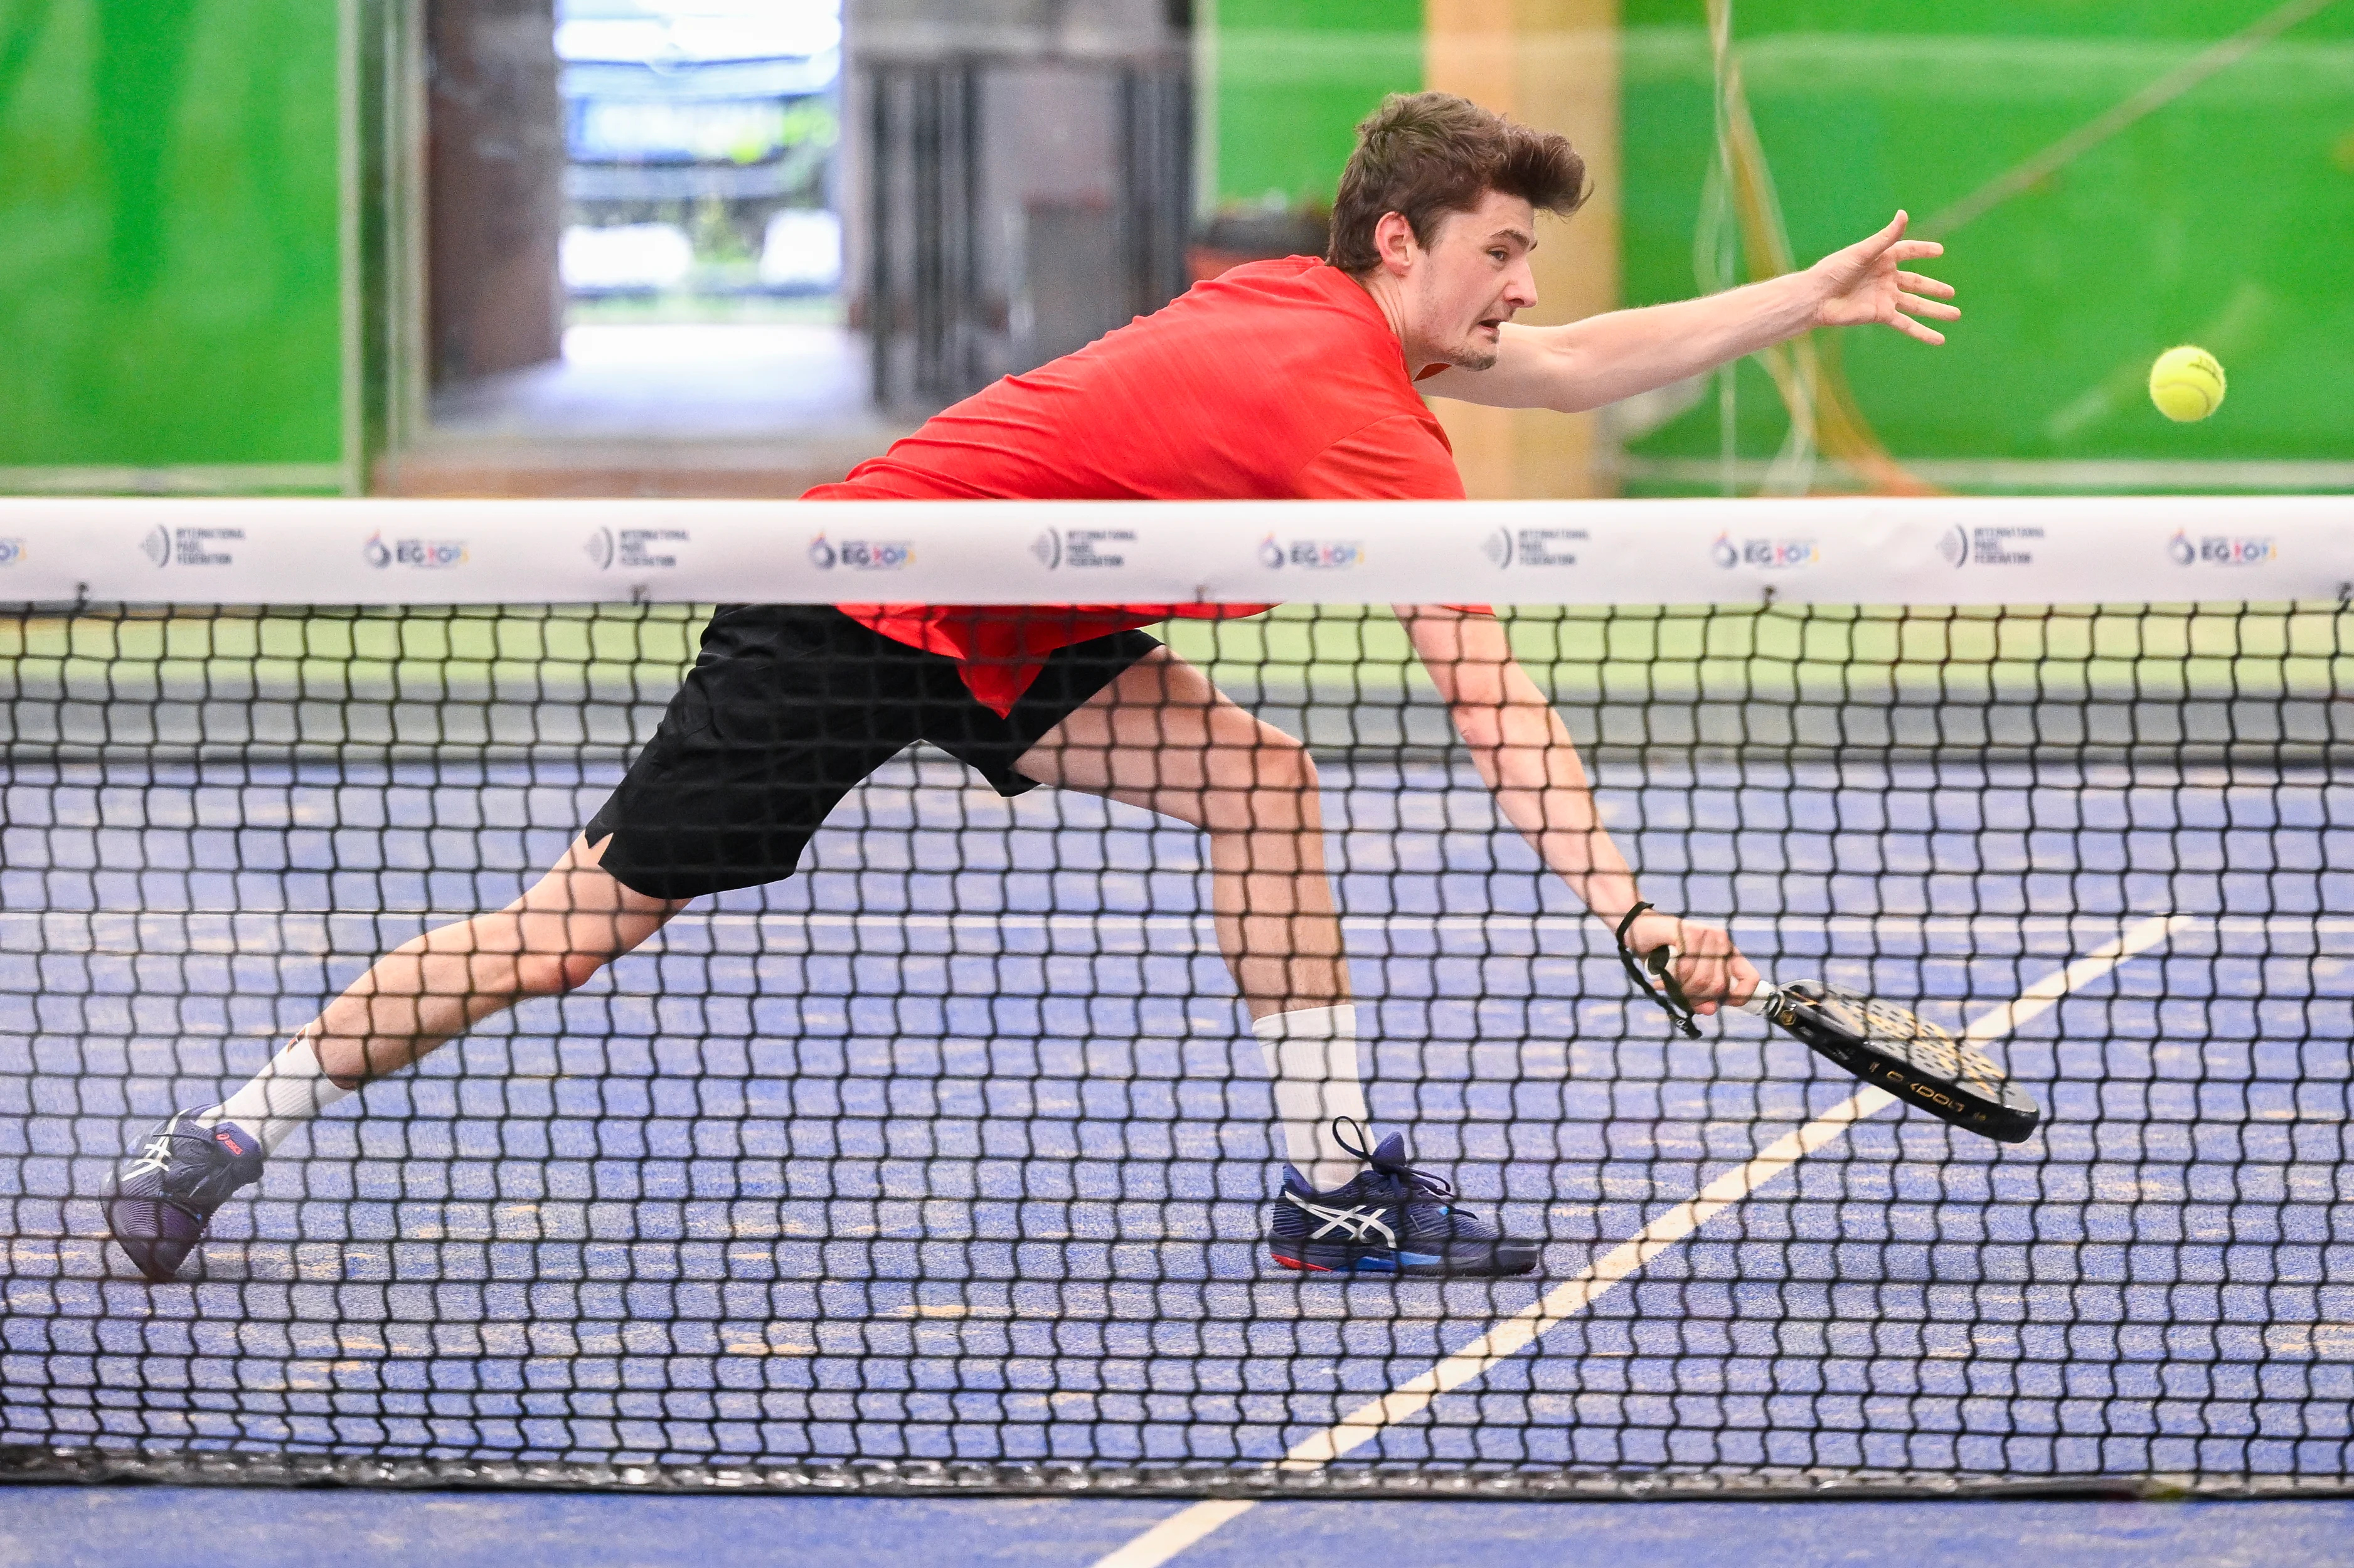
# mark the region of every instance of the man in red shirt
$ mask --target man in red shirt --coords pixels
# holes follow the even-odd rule
[[[1267,1054],[1288,1166],[1268,1226],[1276,1263],[1331,1271],[1507,1275],[1534,1266],[1538,1247],[1455,1205],[1446,1182],[1409,1168],[1399,1136],[1371,1144],[1340,925],[1324,863],[1314,768],[1302,744],[1250,715],[1141,629],[1174,615],[1251,613],[1254,607],[1123,605],[1038,609],[864,604],[723,607],[664,721],[610,800],[547,875],[506,909],[424,935],[381,959],[226,1103],[167,1121],[120,1172],[108,1208],[113,1234],[151,1278],[171,1278],[225,1197],[258,1178],[268,1152],[320,1109],[524,999],[568,991],[645,940],[698,895],[789,877],[811,835],[843,796],[912,741],[940,745],[1010,797],[1043,783],[1104,796],[1192,822],[1207,834],[1218,938]],[[1420,393],[1514,407],[1586,409],[1699,374],[1816,326],[1882,322],[1933,344],[1943,338],[1913,317],[1953,318],[1947,287],[1902,269],[1940,248],[1903,239],[1904,218],[1804,272],[1702,299],[1537,330],[1510,323],[1537,302],[1529,262],[1539,209],[1567,216],[1585,196],[1585,167],[1568,143],[1438,93],[1394,98],[1364,123],[1334,206],[1329,254],[1240,267],[1076,354],[981,391],[812,498],[991,499],[1461,498],[1446,437]],[[1572,740],[1491,617],[1476,608],[1402,607],[1411,640],[1505,815],[1630,950],[1677,949],[1676,973],[1702,1012],[1747,995],[1758,977],[1721,931],[1650,909],[1601,823]]]

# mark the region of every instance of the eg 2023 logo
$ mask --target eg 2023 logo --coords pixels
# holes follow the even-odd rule
[[[2179,567],[2200,565],[2230,567],[2263,566],[2279,557],[2275,541],[2270,537],[2220,535],[2191,536],[2185,530],[2178,530],[2168,543],[2168,554]]]
[[[374,568],[386,569],[396,566],[415,570],[444,570],[463,565],[468,558],[467,544],[461,540],[398,539],[387,542],[380,533],[372,535],[362,548],[365,560]]]
[[[1767,570],[1801,570],[1814,566],[1821,555],[1814,540],[1793,538],[1751,538],[1736,541],[1727,534],[1720,534],[1711,547],[1711,557],[1719,568],[1729,570],[1744,567]]]
[[[1269,534],[1258,548],[1259,562],[1266,569],[1276,570],[1289,567],[1315,571],[1346,570],[1363,565],[1366,554],[1360,541],[1299,538],[1284,541]]]
[[[860,539],[832,541],[822,533],[811,541],[807,553],[812,565],[822,570],[897,571],[913,565],[916,549],[911,542]]]

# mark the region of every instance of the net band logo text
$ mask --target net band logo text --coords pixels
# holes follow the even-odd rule
[[[233,565],[233,555],[224,546],[245,540],[244,529],[234,527],[182,527],[167,529],[158,524],[141,540],[141,550],[157,569],[174,564],[184,567],[215,567]]]
[[[1127,565],[1127,550],[1137,543],[1136,531],[1127,528],[1059,529],[1052,527],[1043,530],[1031,545],[1031,553],[1049,570],[1062,569],[1119,568]]]
[[[1483,541],[1482,551],[1490,563],[1503,570],[1517,566],[1527,568],[1576,566],[1579,558],[1576,546],[1589,542],[1589,532],[1581,528],[1499,528]]]
[[[1956,524],[1939,539],[1939,553],[1956,570],[1973,566],[2031,566],[2036,558],[2031,549],[2022,547],[2045,538],[2044,529],[2039,525],[1965,526]]]
[[[675,546],[692,542],[689,531],[676,528],[599,528],[588,540],[584,548],[598,569],[671,569],[679,565]]]

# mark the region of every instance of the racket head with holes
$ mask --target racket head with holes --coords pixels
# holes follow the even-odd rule
[[[1957,1127],[1999,1142],[2017,1143],[2029,1138],[2041,1123],[2041,1109],[1974,1044],[1903,1008],[1825,981],[1806,979],[1785,985],[1766,1007],[1766,1016],[1840,1067]]]

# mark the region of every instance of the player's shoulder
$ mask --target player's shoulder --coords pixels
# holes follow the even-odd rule
[[[1246,287],[1315,291],[1328,286],[1332,280],[1347,281],[1347,275],[1318,257],[1297,255],[1241,262],[1224,270],[1205,281],[1224,287]]]
[[[1342,424],[1361,423],[1379,413],[1418,402],[1406,378],[1398,342],[1378,305],[1354,279],[1317,257],[1295,257],[1242,264],[1198,284],[1161,311],[1131,327],[1133,348],[1146,358],[1213,375],[1227,397],[1256,396],[1275,403],[1329,404]],[[1109,348],[1124,334],[1103,340]]]
[[[1195,285],[1178,302],[1205,313],[1234,316],[1267,309],[1331,317],[1337,323],[1359,328],[1385,329],[1378,312],[1361,285],[1347,274],[1317,257],[1293,256],[1239,264]]]

